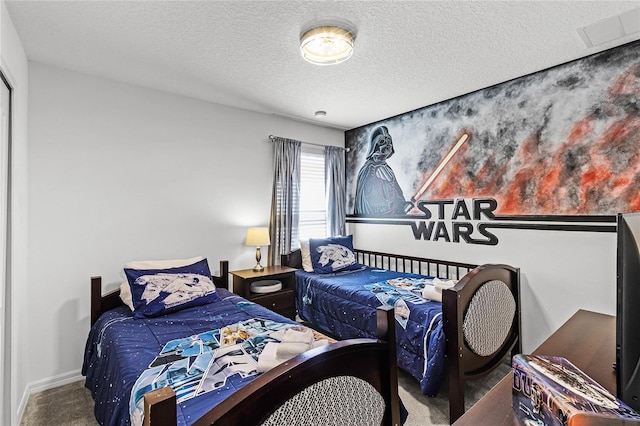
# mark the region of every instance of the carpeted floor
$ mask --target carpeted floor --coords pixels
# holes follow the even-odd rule
[[[29,398],[20,426],[62,425],[77,426],[94,426],[98,424],[93,415],[93,401],[90,393],[84,386],[83,380],[66,385],[34,394]],[[418,382],[403,371],[399,371],[399,390],[400,396],[409,413],[405,426],[448,425],[448,398],[446,390],[446,385],[437,398],[430,398],[423,395],[420,391]],[[510,364],[503,362],[500,367],[484,378],[469,382],[465,386],[467,409],[471,406],[501,379],[510,372]]]
[[[399,395],[409,413],[405,426],[445,425],[449,425],[449,408],[447,386],[446,382],[437,397],[433,398],[423,395],[420,390],[419,383],[411,376],[400,369],[399,374]],[[474,404],[511,371],[510,359],[506,359],[492,372],[483,378],[467,382],[465,386],[465,408],[468,409]],[[487,419],[486,425],[494,425],[492,419]]]
[[[26,405],[20,425],[27,426],[61,425],[78,426],[94,426],[98,424],[93,415],[93,405],[94,403],[90,391],[84,387],[84,381],[78,381],[66,385],[40,392],[31,395]]]

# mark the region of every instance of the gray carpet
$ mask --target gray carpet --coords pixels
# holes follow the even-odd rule
[[[449,425],[449,409],[447,383],[444,384],[437,397],[431,398],[422,394],[418,382],[411,376],[400,369],[399,374],[399,396],[410,414],[404,426]],[[510,360],[505,360],[495,370],[485,377],[465,383],[465,409],[469,409],[474,404],[505,376],[511,373],[511,367]],[[493,419],[487,419],[487,425],[494,425]]]
[[[83,380],[31,395],[27,403],[20,426],[62,425],[81,426],[94,426],[98,424],[93,415],[93,402],[90,392],[85,388]],[[399,371],[399,390],[400,396],[410,414],[404,426],[448,425],[448,398],[446,388],[441,391],[438,397],[430,398],[421,394],[418,382],[406,373]],[[472,405],[510,371],[510,364],[504,362],[489,375],[481,379],[469,382],[465,385],[467,409]]]
[[[39,392],[31,395],[26,405],[20,425],[22,426],[59,425],[82,426],[94,426],[98,424],[93,415],[93,400],[90,391],[84,387],[84,381],[79,381],[41,392]]]

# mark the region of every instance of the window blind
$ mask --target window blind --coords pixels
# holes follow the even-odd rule
[[[325,169],[324,148],[310,145],[306,146],[303,145],[301,153],[300,176],[299,232],[297,241],[313,238],[322,238],[326,237],[326,207],[325,184]]]

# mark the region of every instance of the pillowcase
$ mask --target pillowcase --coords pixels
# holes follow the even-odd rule
[[[124,268],[139,269],[163,269],[191,265],[203,259],[204,259],[203,255],[191,258],[185,259],[157,260],[141,261],[133,261],[126,264]],[[134,309],[130,287],[128,281],[123,281],[120,286],[120,298],[133,312]]]
[[[309,240],[310,254],[313,270],[314,272],[323,274],[346,270],[360,269],[360,264],[356,263],[355,255],[353,250],[352,235],[339,237],[332,237],[324,239],[315,239],[313,238]]]
[[[124,268],[137,269],[164,269],[192,265],[204,259],[203,255],[190,258],[182,259],[158,260],[132,261],[126,264]]]
[[[206,259],[204,259],[191,265],[162,269],[150,269],[144,270],[128,268],[124,269],[130,287],[134,309],[133,314],[134,318],[145,318],[156,317],[190,307],[197,306],[213,302],[219,299]]]
[[[304,271],[309,272],[314,272],[311,259],[310,250],[309,240],[300,241],[301,256],[302,262],[302,267]]]
[[[134,309],[131,292],[128,281],[123,281],[120,285],[120,298],[125,305],[129,307],[131,311],[134,311]]]

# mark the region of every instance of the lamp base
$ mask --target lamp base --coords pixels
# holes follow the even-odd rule
[[[265,269],[264,268],[260,263],[261,259],[261,253],[260,246],[257,246],[256,249],[256,259],[257,263],[255,267],[253,269],[254,272],[261,272]]]

